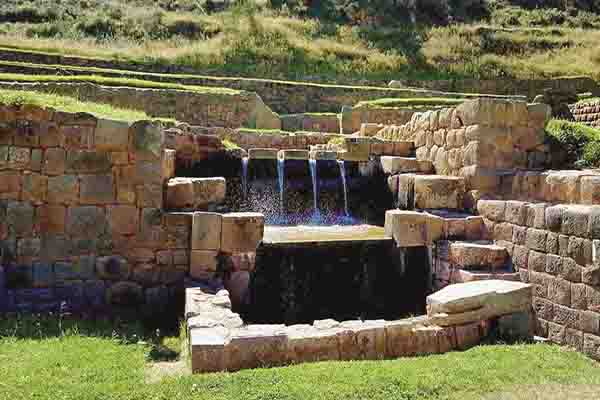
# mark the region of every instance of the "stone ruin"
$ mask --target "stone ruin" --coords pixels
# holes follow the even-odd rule
[[[156,316],[184,297],[192,367],[197,373],[323,360],[381,359],[470,348],[489,337],[528,339],[537,334],[600,359],[600,279],[596,248],[600,243],[600,173],[592,170],[548,170],[556,158],[545,143],[544,127],[551,111],[546,105],[488,98],[467,101],[455,107],[413,114],[408,122],[399,125],[365,126],[356,134],[332,137],[301,133],[285,136],[252,134],[215,127],[164,125],[151,121],[121,122],[30,106],[0,106],[0,312],[38,312],[68,309],[72,312],[110,313],[129,309]],[[225,149],[221,139],[232,139],[241,147]]]

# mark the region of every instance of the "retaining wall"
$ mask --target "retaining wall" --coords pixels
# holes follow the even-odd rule
[[[569,108],[574,117],[575,121],[583,123],[591,126],[600,128],[600,100],[595,101],[575,104],[569,106]]]
[[[247,92],[229,91],[225,89],[222,94],[217,91],[208,93],[168,89],[147,89],[131,87],[118,87],[102,86],[89,83],[32,83],[0,82],[1,89],[36,91],[74,97],[84,101],[109,104],[121,108],[142,110],[152,117],[165,118],[172,118],[195,125],[227,127],[245,127],[269,129],[279,129],[281,125],[278,116],[269,109],[256,94]]]
[[[600,86],[591,78],[583,76],[577,77],[565,77],[542,79],[499,79],[489,80],[471,79],[449,80],[424,80],[420,81],[410,80],[400,80],[390,82],[389,86],[398,88],[407,87],[412,87],[425,88],[433,90],[467,93],[485,93],[501,95],[522,95],[526,96],[528,100],[533,100],[538,94],[543,94],[544,90],[550,88],[560,91],[580,93],[585,93],[589,92],[595,95],[600,95]]]
[[[376,136],[387,140],[409,140],[415,143],[417,161],[432,161],[437,175],[464,176],[467,190],[478,190],[482,192],[494,192],[501,184],[502,176],[519,168],[544,167],[552,156],[544,142],[545,138],[544,126],[549,115],[549,107],[542,104],[529,104],[519,101],[513,102],[491,99],[479,99],[466,102],[456,107],[413,114],[409,123],[400,126],[394,125],[385,127],[378,132]]]
[[[148,303],[160,308],[166,306],[170,285],[182,281],[189,268],[189,244],[191,216],[163,213],[163,185],[174,173],[174,151],[161,149],[161,128],[148,121],[130,123],[97,118],[85,113],[68,113],[34,107],[12,107],[0,106],[0,234],[2,274],[9,289],[0,286],[0,309],[26,311],[52,309],[59,301],[66,301],[74,309],[104,306],[106,302],[118,305]]]
[[[529,282],[533,287],[533,306],[537,321],[537,331],[539,335],[547,337],[553,342],[572,346],[596,359],[600,359],[600,269],[597,257],[600,241],[600,206],[566,205],[554,205],[547,203],[531,203],[516,201],[480,200],[477,205],[479,213],[483,216],[489,237],[509,251],[514,267],[520,272],[522,282]]]

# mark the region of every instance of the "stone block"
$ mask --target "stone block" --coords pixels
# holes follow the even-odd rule
[[[415,202],[415,207],[422,209],[436,209],[440,208],[463,209],[463,200],[465,192],[464,178],[432,175],[416,175],[414,180]]]
[[[218,266],[218,251],[204,250],[192,250],[190,254],[190,275],[193,279],[202,280],[207,280],[212,278],[216,274]]]
[[[223,215],[222,220],[221,251],[227,253],[234,253],[251,252],[255,251],[262,239],[264,232],[264,215],[257,213],[229,213]]]
[[[158,184],[145,184],[136,186],[135,191],[135,195],[137,206],[141,208],[163,208],[163,186]],[[128,192],[121,192],[126,196],[128,201],[130,195]]]
[[[548,299],[553,302],[567,306],[571,306],[571,291],[570,282],[567,281],[561,278],[554,278],[549,280],[548,287]]]
[[[194,250],[219,250],[221,246],[222,215],[216,213],[196,212],[193,217],[192,230],[192,235],[191,248]]]
[[[106,217],[103,209],[98,207],[90,206],[83,206],[79,207],[69,207],[67,214],[67,233],[70,235],[81,238],[90,238],[94,239],[103,234],[106,229]]]
[[[288,339],[287,344],[287,358],[289,362],[299,363],[304,362],[311,362],[333,360],[340,360],[340,354],[337,334],[339,330],[333,329],[325,330],[321,330],[309,325],[291,325],[286,330]]]
[[[22,197],[23,201],[28,201],[34,204],[38,205],[42,204],[46,201],[48,177],[37,173],[32,173],[26,172],[23,176],[23,190]]]
[[[104,152],[86,151],[71,151],[67,153],[66,166],[66,172],[76,174],[87,174],[110,173],[111,169],[111,162],[109,157],[109,153]]]
[[[112,284],[106,291],[106,303],[113,306],[132,307],[138,307],[143,303],[144,299],[143,288],[137,283],[127,281],[123,281]]]
[[[120,121],[101,119],[99,119],[96,126],[94,139],[95,149],[106,152],[113,151],[127,151],[129,143],[129,123]]]
[[[351,335],[346,334],[338,335],[339,346],[340,350],[340,359],[347,360],[377,360],[385,358],[385,321],[381,320],[368,320],[363,322],[359,321],[348,321],[341,324],[342,328],[351,330]]]
[[[63,204],[68,205],[77,203],[79,199],[79,181],[75,175],[61,175],[48,178],[47,201],[51,204]]]
[[[493,270],[504,266],[507,260],[508,256],[507,250],[503,247],[497,245],[487,244],[482,244],[467,242],[455,242],[450,244],[449,253],[449,257],[452,264],[464,268],[474,268],[489,267]]]
[[[135,164],[133,176],[134,183],[141,185],[142,184],[163,184],[162,173],[162,166],[160,160],[150,161],[143,161],[137,160]]]
[[[130,135],[133,149],[136,154],[145,155],[152,157],[159,158],[161,149],[163,131],[161,126],[151,121],[137,121],[130,126]]]
[[[10,147],[8,153],[8,169],[20,170],[27,169],[30,163],[31,157],[31,151],[29,148],[21,147]]]
[[[584,353],[593,359],[600,360],[600,336],[589,334],[584,334],[583,351]]]
[[[580,237],[587,237],[589,218],[591,211],[590,207],[586,206],[569,205],[564,207],[563,210],[561,228],[561,233],[568,235],[574,235]]]
[[[499,336],[505,340],[512,341],[530,341],[533,337],[535,325],[530,311],[522,311],[520,312],[514,313],[499,317],[497,321],[497,324]]]
[[[11,200],[16,200],[20,199],[20,194],[22,186],[22,176],[19,172],[15,171],[0,171],[0,199]]]
[[[6,208],[6,221],[8,225],[9,234],[16,237],[31,236],[34,230],[34,220],[35,210],[33,206],[27,203],[21,202],[9,202]]]
[[[287,362],[288,340],[284,325],[247,325],[247,326],[233,330],[231,332],[230,340],[226,347],[227,371],[237,371],[243,369],[283,365]]]
[[[580,181],[581,202],[584,204],[596,205],[600,204],[600,176],[596,175],[597,176],[583,176]]]
[[[396,358],[404,356],[416,355],[418,352],[417,342],[414,333],[415,323],[409,320],[400,320],[398,321],[391,321],[386,324],[385,329],[386,344],[385,349],[386,358]]]
[[[545,211],[545,222],[546,228],[552,231],[557,232],[561,232],[561,226],[563,219],[563,213],[566,206],[560,205],[555,206],[547,207]]]
[[[505,220],[510,223],[523,226],[526,226],[528,209],[527,208],[527,203],[519,201],[507,201],[505,209]]]
[[[63,236],[55,235],[47,235],[41,237],[41,249],[40,256],[45,260],[60,260],[68,258],[71,253],[71,241]]]
[[[60,125],[59,132],[61,139],[61,147],[62,147],[68,150],[87,149],[93,149],[94,132],[95,128],[94,126],[78,125]]]
[[[479,321],[466,324],[460,325],[455,326],[455,331],[457,346],[458,349],[462,350],[466,350],[479,344],[482,338],[480,325]]]
[[[192,368],[192,373],[217,372],[226,370],[226,353],[225,348],[228,342],[229,330],[223,327],[212,327],[210,328],[196,328],[190,329],[189,335],[190,339],[190,352]]]
[[[493,221],[500,222],[505,222],[505,214],[506,202],[499,200],[479,200],[477,203],[477,209],[480,215],[484,217]]]
[[[532,250],[528,254],[528,264],[527,269],[533,271],[538,272],[542,272],[546,271],[546,254]]]
[[[547,231],[545,230],[537,229],[533,228],[529,228],[526,232],[525,244],[528,248],[539,251],[544,252],[546,251],[546,245]]]
[[[112,280],[114,281],[125,280],[131,275],[131,266],[123,257],[117,256],[106,256],[96,258],[96,272],[101,279]]]
[[[513,238],[513,225],[505,222],[501,223],[499,223],[494,226],[494,232],[493,236],[495,240],[501,240],[511,242]]]
[[[559,236],[556,233],[547,231],[546,244],[546,251],[547,253],[558,254],[559,250],[558,240]]]
[[[60,175],[64,174],[66,167],[66,153],[64,149],[58,148],[50,148],[45,151],[44,157],[44,161],[42,170],[45,175]]]
[[[173,178],[168,181],[167,186],[166,199],[167,207],[174,209],[198,209],[208,206],[209,204],[221,202],[225,196],[225,178]]]
[[[81,204],[110,204],[115,202],[115,188],[112,175],[82,175],[80,182],[80,200]]]
[[[66,211],[66,207],[59,205],[45,205],[37,209],[41,233],[60,234],[65,233]]]
[[[385,236],[393,237],[399,247],[411,247],[428,245],[443,237],[444,225],[443,219],[430,214],[412,211],[394,210],[387,210],[385,220]]]
[[[136,233],[139,229],[139,210],[136,206],[119,205],[115,206],[110,206],[107,208],[108,214],[109,226],[112,232],[123,235],[131,235]]]
[[[169,149],[165,149],[162,154],[161,165],[161,177],[163,182],[176,176],[175,175],[176,151]]]
[[[419,172],[420,170],[419,162],[414,158],[401,157],[389,156],[381,156],[380,159],[381,167],[384,173],[392,175],[394,174],[415,172]]]

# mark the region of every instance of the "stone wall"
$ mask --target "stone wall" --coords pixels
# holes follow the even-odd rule
[[[569,106],[569,108],[574,117],[575,121],[579,122],[595,127],[600,128],[600,99],[595,101],[574,104]]]
[[[511,102],[493,99],[479,99],[465,102],[457,107],[412,114],[411,121],[403,125],[393,125],[385,127],[378,132],[376,136],[388,140],[412,140],[415,144],[417,160],[432,162],[437,175],[463,176],[465,180],[467,190],[477,190],[483,192],[495,191],[500,187],[503,176],[519,168],[542,167],[546,165],[550,156],[545,140],[544,126],[549,116],[549,107],[542,104],[529,104],[519,101]]]
[[[483,216],[489,237],[508,250],[515,268],[520,272],[522,282],[530,282],[534,289],[533,306],[537,319],[537,331],[539,335],[547,337],[553,342],[572,346],[596,359],[600,359],[600,268],[597,256],[600,243],[600,206],[566,205],[554,205],[547,203],[531,203],[516,201],[480,200],[477,205],[479,213]]]
[[[397,88],[415,87],[424,88],[435,90],[466,93],[485,93],[501,95],[522,95],[526,96],[528,100],[533,100],[535,96],[543,93],[544,89],[551,89],[579,93],[591,93],[594,95],[600,95],[600,87],[592,78],[582,76],[578,77],[569,77],[541,79],[497,79],[491,80],[469,79],[447,80],[421,80],[417,81],[411,80],[400,80],[390,82],[389,86]]]
[[[186,72],[186,68],[174,64],[167,67],[156,65],[136,64],[125,62],[69,56],[53,55],[41,53],[0,50],[0,58],[7,61],[17,61],[42,64],[60,65],[62,71],[67,70],[69,75],[90,75],[90,70],[69,68],[68,66],[106,68],[107,70],[96,69],[92,72],[97,75],[117,77],[143,79],[151,81],[180,83],[182,84],[233,89],[257,93],[270,108],[279,114],[289,114],[309,112],[339,112],[343,106],[356,104],[363,101],[386,98],[427,97],[480,97],[476,94],[463,94],[424,89],[398,89],[375,86],[355,86],[272,80],[256,78],[220,77],[198,75],[174,76],[145,73],[133,75],[126,70],[149,71],[168,73]],[[7,72],[33,74],[57,74],[57,68],[40,66],[16,66],[2,65],[0,70]],[[196,74],[197,71],[187,69],[187,72]]]
[[[299,324],[287,326],[280,324],[245,324],[236,312],[232,311],[229,293],[225,290],[211,290],[207,288],[191,288],[186,291],[186,314],[192,369],[194,373],[225,371],[234,371],[251,368],[281,366],[286,364],[337,360],[378,360],[449,352],[455,350],[465,350],[479,344],[484,338],[496,336],[505,340],[528,340],[532,337],[531,300],[531,287],[522,283],[493,281],[482,285],[476,282],[446,289],[427,298],[428,310],[427,315],[397,320],[367,320],[337,321],[332,319],[318,320],[311,324]]]
[[[407,108],[377,107],[366,105],[359,105],[356,107],[348,107],[343,109],[341,119],[342,123],[341,132],[345,134],[352,134],[359,131],[363,123],[369,123],[389,125],[401,125],[409,122],[413,114],[417,111],[426,111],[428,108],[418,110]]]
[[[174,173],[174,151],[161,149],[162,127],[146,121],[131,123],[96,118],[86,113],[68,113],[30,106],[14,107],[0,106],[0,264],[4,267],[0,273],[9,290],[0,284],[0,309],[25,311],[53,309],[57,302],[65,301],[74,309],[102,307],[107,303],[116,305],[153,304],[159,309],[165,306],[171,286],[183,280],[189,268],[189,239],[192,221],[189,215],[163,212],[163,185]]]
[[[226,127],[244,127],[268,129],[279,129],[281,125],[278,116],[269,109],[255,93],[223,90],[211,92],[198,92],[168,89],[149,89],[130,87],[118,87],[102,86],[89,83],[30,83],[0,82],[0,88],[4,89],[36,91],[75,97],[83,101],[110,104],[120,108],[140,110],[146,112],[149,116],[161,118],[172,118],[195,125]]]
[[[340,133],[340,123],[339,114],[331,113],[324,113],[320,114],[312,113],[305,113],[303,114],[293,114],[281,115],[280,117],[282,124],[282,130],[291,132],[302,131],[322,132],[327,133],[333,133],[337,134]]]

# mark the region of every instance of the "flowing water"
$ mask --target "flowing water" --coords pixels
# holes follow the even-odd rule
[[[317,163],[315,159],[310,159],[309,161],[310,171],[312,180],[313,196],[313,200],[314,212],[317,216],[319,214],[318,197],[318,187],[317,182],[318,184],[317,167]]]
[[[285,160],[283,159],[278,159],[277,161],[278,165],[277,166],[278,176],[280,203],[280,209],[283,215],[284,211],[284,189],[285,167]]]
[[[243,197],[246,198],[248,193],[248,166],[249,158],[247,157],[243,157],[242,160],[242,172],[243,170],[242,177],[242,185]]]
[[[349,217],[348,202],[347,186],[345,168],[345,164],[343,160],[338,160],[338,164],[342,181],[344,194],[344,209],[346,217]]]

